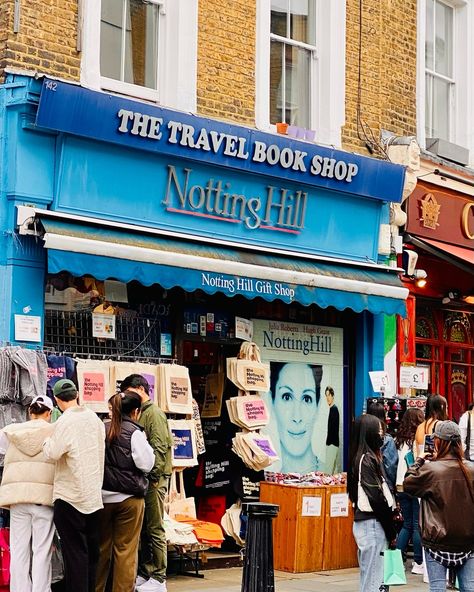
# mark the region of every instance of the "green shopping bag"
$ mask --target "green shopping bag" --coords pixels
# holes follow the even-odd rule
[[[384,579],[383,583],[386,585],[404,585],[407,583],[401,551],[400,549],[390,550],[388,549],[384,551]]]

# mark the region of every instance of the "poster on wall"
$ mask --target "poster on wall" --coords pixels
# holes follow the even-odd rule
[[[313,471],[321,471],[331,474],[341,471],[343,440],[343,329],[287,322],[253,319],[255,343],[259,346],[263,362],[270,362],[270,391],[261,395],[266,399],[271,418],[269,425],[260,431],[270,434],[280,459],[269,467],[267,471],[307,473]]]

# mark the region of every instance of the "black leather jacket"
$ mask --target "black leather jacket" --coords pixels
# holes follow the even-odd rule
[[[420,458],[408,470],[403,484],[404,492],[421,498],[421,533],[424,546],[441,551],[461,552],[474,551],[474,500],[471,495],[467,482],[455,456],[446,456],[441,459],[427,462]],[[472,487],[474,488],[474,462],[463,461],[470,475]]]

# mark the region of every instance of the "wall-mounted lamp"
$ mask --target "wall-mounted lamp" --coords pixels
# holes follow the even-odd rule
[[[455,290],[452,290],[447,293],[441,300],[442,304],[448,304],[452,301],[455,300],[459,300],[461,296],[460,292]]]
[[[427,282],[427,273],[425,270],[421,269],[415,269],[413,275],[411,276],[413,280],[414,280],[417,287],[422,288],[426,286]]]
[[[468,295],[463,298],[463,299],[465,303],[469,304],[474,305],[474,295]]]

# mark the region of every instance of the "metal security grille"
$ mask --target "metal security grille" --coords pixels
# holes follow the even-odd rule
[[[128,360],[160,362],[173,361],[169,358],[161,360],[160,355],[160,320],[122,315],[116,316],[116,339],[95,338],[92,333],[92,313],[88,311],[80,312],[69,312],[53,310],[46,310],[44,347],[59,353],[87,356],[93,358],[112,358]]]

